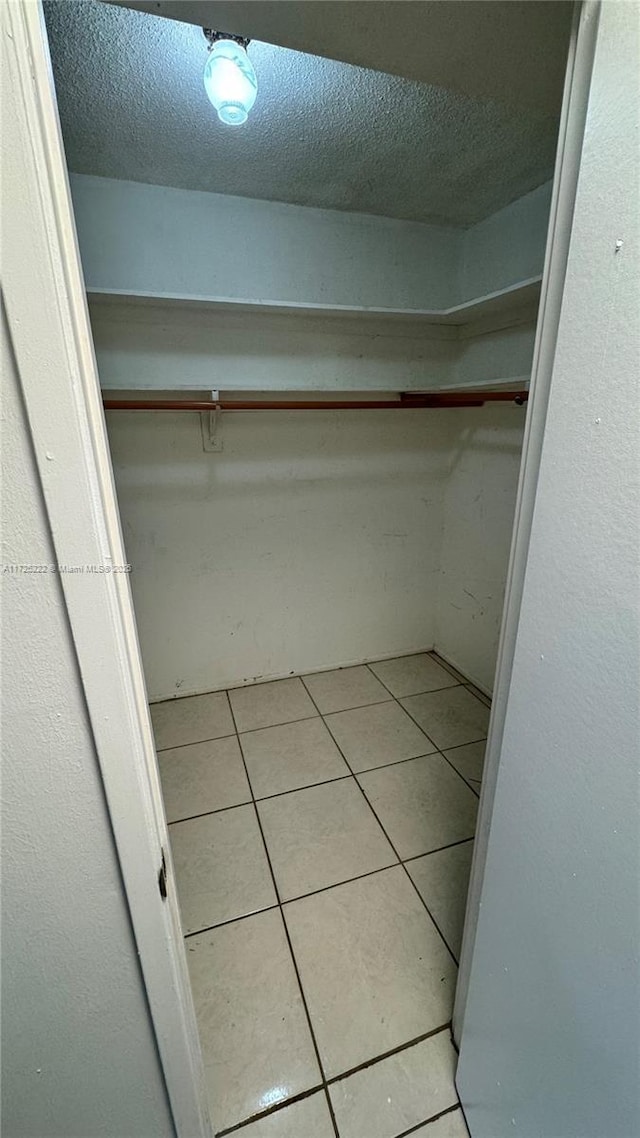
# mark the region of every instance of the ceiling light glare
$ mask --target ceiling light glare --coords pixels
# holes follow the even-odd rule
[[[246,47],[249,41],[238,40],[205,30],[205,34],[212,46],[204,68],[204,85],[208,98],[217,111],[220,121],[226,125],[239,126],[247,121],[248,115],[255,102],[257,93],[257,78],[252,64],[247,54]]]

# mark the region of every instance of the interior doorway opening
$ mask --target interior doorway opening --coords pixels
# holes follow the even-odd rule
[[[477,68],[447,85],[309,53],[255,39],[248,49],[259,79],[259,95],[241,135],[218,123],[201,84],[207,46],[198,25],[134,9],[97,3],[45,6],[75,212],[160,770],[215,1133],[365,1136],[379,1117],[386,1138],[424,1129],[425,1138],[466,1133],[453,1082],[455,1055],[449,1028],[506,575],[547,226],[559,107],[478,90]],[[559,33],[548,26],[537,42],[544,52]],[[555,5],[566,39],[566,6]]]

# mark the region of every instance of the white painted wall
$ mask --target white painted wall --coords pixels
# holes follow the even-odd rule
[[[484,691],[492,692],[503,604],[526,410],[512,404],[494,404],[478,409],[459,409],[447,411],[449,438],[447,475],[443,483],[443,535],[440,559],[440,572],[435,615],[435,648]]]
[[[417,390],[454,382],[457,345],[450,337],[455,336],[455,328],[433,329],[439,338],[420,337],[412,326],[369,321],[364,326],[349,319],[328,320],[281,314],[268,316],[190,307],[137,304],[118,302],[92,308],[92,328],[103,390],[221,389],[225,390],[327,390]]]
[[[459,293],[457,252],[460,232],[456,229],[346,212],[307,208],[285,204],[72,174],[71,185],[87,287],[194,296],[401,308],[445,307],[455,304]]]
[[[119,870],[59,579],[50,573],[3,574],[3,616],[2,1053],[2,1130],[9,1138],[112,1138],[117,1135],[145,1138],[168,1138],[174,1133]],[[6,333],[3,326],[3,564],[48,565],[55,561]]]
[[[112,412],[107,417],[127,555],[133,565],[131,580],[149,694],[156,699],[252,681],[431,647],[442,525],[442,481],[450,459],[440,411],[344,412],[225,414],[222,430],[223,452],[203,453],[198,415]]]
[[[519,427],[507,440],[498,411],[486,406],[473,430],[474,412],[224,417],[224,453],[203,454],[197,417],[114,413],[108,419],[148,682],[153,699],[203,690],[433,646],[434,638],[482,687],[491,688],[519,456]],[[493,290],[541,271],[549,198],[545,187],[467,231],[81,176],[71,177],[85,276],[89,288],[276,301],[421,308],[453,306],[472,289]],[[262,317],[226,311],[105,305],[92,315],[98,361],[105,388],[404,390],[510,380],[528,375],[533,344],[532,312],[527,322],[458,340],[455,328],[429,329],[423,339],[403,324],[372,323],[370,327],[297,316]],[[485,501],[482,527],[473,506],[479,490]],[[481,598],[481,614],[464,591],[470,583]],[[450,520],[442,545],[443,515],[451,508],[458,516]],[[491,533],[491,549],[482,548],[485,529]],[[444,609],[436,630],[439,589]]]
[[[102,384],[105,389],[277,389],[424,390],[466,384],[507,382],[530,374],[536,311],[512,312],[459,331],[455,328],[370,318],[366,321],[295,314],[263,315],[194,305],[193,301],[213,297],[263,304],[280,303],[438,311],[537,275],[541,271],[549,204],[548,188],[543,186],[469,231],[78,175],[71,179],[86,284],[89,289],[155,296],[156,304],[92,304],[92,323]],[[190,298],[189,306],[162,305],[162,297]]]
[[[398,412],[255,413],[223,416],[221,453],[204,453],[198,415],[110,411],[107,420],[126,546],[148,688],[153,700],[339,665],[437,646],[485,689],[492,685],[525,409],[487,405],[481,409]]]
[[[640,283],[637,208],[640,179],[640,121],[637,94],[640,35],[638,4],[612,2],[587,7],[585,18],[600,21],[540,468],[464,1019],[457,1084],[473,1138],[634,1138],[640,1131],[640,967],[640,856],[638,847],[640,722],[640,358]]]
[[[464,232],[460,257],[460,300],[466,300],[502,288],[519,280],[535,276],[542,271],[551,197],[552,183],[547,182]]]
[[[72,174],[71,185],[87,288],[197,297],[217,296],[243,300],[440,310],[539,274],[542,270],[550,199],[550,182],[467,230],[185,190]]]
[[[521,387],[530,377],[536,326],[535,313],[531,313],[524,323],[482,334],[462,341],[452,370],[456,387],[472,387],[481,384],[499,384],[508,381],[514,386]]]

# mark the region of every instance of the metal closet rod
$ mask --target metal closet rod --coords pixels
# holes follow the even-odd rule
[[[343,401],[337,400],[254,400],[194,400],[122,399],[102,398],[105,410],[141,410],[207,412],[219,410],[225,411],[286,410],[334,410],[379,409],[391,410],[423,408],[470,407],[482,406],[486,402],[514,402],[521,405],[527,402],[529,393],[525,390],[500,390],[478,392],[458,391],[424,394],[402,394],[398,400],[376,400],[368,399]]]

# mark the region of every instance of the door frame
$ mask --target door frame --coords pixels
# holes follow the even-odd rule
[[[597,33],[600,0],[575,0],[556,154],[552,194],[526,420],[493,696],[475,838],[453,1015],[452,1032],[457,1045],[461,1041],[495,794],[528,555],[565,279]]]
[[[182,1138],[210,1138],[211,1131],[200,1046],[190,986],[131,593],[127,573],[112,570],[126,564],[117,503],[42,8],[40,0],[9,0],[0,5],[3,63],[3,301],[46,510],[58,566],[96,566],[89,588],[86,575],[61,571],[59,577],[82,682],[146,995],[176,1132]],[[166,899],[162,898],[159,878],[164,859],[166,867]]]
[[[4,62],[4,156],[3,203],[5,222],[3,295],[39,474],[58,564],[123,566],[125,556],[47,42],[40,0],[10,0],[0,6]],[[80,577],[62,573],[60,578],[93,733],[145,988],[177,1134],[182,1138],[210,1138],[211,1130],[200,1047],[180,924],[168,838],[129,581],[126,573],[96,573],[90,596]],[[531,386],[485,770],[454,1013],[454,1036],[461,1038],[469,976],[529,542],[564,281],[597,26],[598,0],[576,2],[558,147]],[[167,899],[162,900],[157,880],[164,855],[167,868]]]

